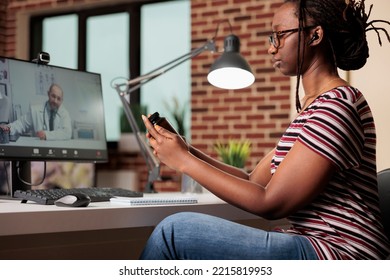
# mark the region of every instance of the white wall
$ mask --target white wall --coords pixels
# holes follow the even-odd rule
[[[376,32],[371,30],[367,35],[370,51],[370,56],[365,66],[361,69],[357,71],[351,71],[349,74],[350,83],[361,91],[365,96],[373,112],[377,131],[377,167],[378,171],[386,168],[390,168],[390,136],[390,73],[389,69],[390,61],[390,45],[385,34],[381,32],[382,47],[379,45]],[[366,11],[368,12],[370,5],[374,5],[369,21],[378,19],[390,21],[390,1],[386,0],[366,0]],[[295,91],[296,77],[291,77],[291,100],[295,100]],[[390,32],[390,25],[379,23],[374,26],[384,27]],[[292,116],[296,115],[295,106],[292,106],[291,111]],[[346,73],[340,70],[340,76],[345,77]],[[302,94],[303,89],[299,90]]]
[[[389,143],[390,139],[390,76],[389,72],[390,58],[390,45],[385,34],[381,32],[382,44],[380,48],[375,31],[371,31],[367,34],[370,50],[370,56],[365,67],[360,70],[351,73],[350,78],[350,83],[361,90],[365,96],[373,112],[377,130],[377,165],[378,171],[390,167],[390,147]],[[370,20],[380,19],[390,21],[390,1],[386,0],[371,0],[366,2],[366,9],[368,9],[370,4],[374,4]],[[375,25],[385,27],[390,33],[390,26],[382,23]]]

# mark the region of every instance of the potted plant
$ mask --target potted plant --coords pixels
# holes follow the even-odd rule
[[[223,143],[219,141],[215,142],[214,148],[218,155],[224,163],[240,168],[244,168],[246,161],[250,154],[251,148],[251,142],[248,140],[238,140],[230,139],[227,143]]]
[[[185,113],[185,106],[183,106],[181,107],[177,98],[178,97],[173,97],[173,106],[172,106],[166,102],[164,102],[167,109],[172,116],[174,121],[176,122],[176,128],[179,135],[185,136],[185,127],[184,123]]]

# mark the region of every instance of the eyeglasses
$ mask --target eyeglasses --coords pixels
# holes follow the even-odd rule
[[[279,31],[273,31],[269,37],[269,43],[272,44],[277,50],[280,46],[280,38],[282,38],[285,34],[290,33],[294,33],[299,31],[300,29],[298,28],[293,28],[295,29],[291,29]],[[316,26],[308,26],[301,29],[303,30],[309,29],[314,27]]]

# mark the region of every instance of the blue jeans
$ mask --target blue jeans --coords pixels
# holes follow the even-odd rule
[[[154,230],[146,245],[139,259],[149,259],[162,260],[166,259],[219,260],[227,259],[246,260],[250,259],[257,260],[264,260],[309,259],[314,260],[318,259],[314,249],[311,244],[305,237],[301,236],[277,232],[270,232],[246,226],[216,217],[197,213],[189,213],[185,212],[172,215],[163,220]]]

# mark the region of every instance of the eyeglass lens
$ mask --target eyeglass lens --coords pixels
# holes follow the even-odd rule
[[[273,34],[269,35],[269,43],[271,44],[276,48],[280,47],[279,46],[279,38],[277,34],[278,33],[271,33]]]

